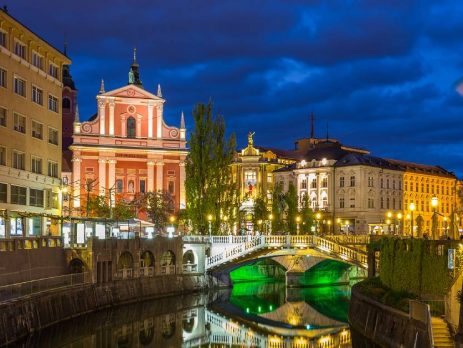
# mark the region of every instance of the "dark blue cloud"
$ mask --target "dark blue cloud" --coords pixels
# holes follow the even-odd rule
[[[155,2],[147,0],[102,2],[98,1],[46,1],[6,0],[11,14],[60,48],[66,36],[73,61],[72,73],[79,89],[79,100],[82,116],[87,117],[95,112],[95,98],[101,78],[105,78],[106,90],[126,84],[133,46],[137,47],[142,79],[147,90],[155,91],[158,83],[162,85],[167,104],[165,109],[167,122],[178,125],[181,110],[186,111],[187,125],[192,126],[191,111],[195,103],[213,100],[216,110],[224,116],[229,131],[237,133],[239,145],[243,147],[248,130],[256,131],[255,142],[262,145],[292,148],[294,140],[309,135],[309,113],[315,111],[317,136],[325,136],[328,123],[330,135],[350,144],[370,148],[375,155],[441,165],[462,175],[462,140],[460,124],[463,113],[463,97],[456,93],[455,84],[463,75],[463,40],[463,3],[450,0],[437,1],[355,0],[313,1],[279,0],[265,1],[179,1]]]

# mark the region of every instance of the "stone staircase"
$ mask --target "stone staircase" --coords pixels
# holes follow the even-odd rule
[[[449,330],[447,323],[443,319],[436,317],[432,317],[431,321],[434,347],[438,348],[443,347],[455,347],[453,338]]]

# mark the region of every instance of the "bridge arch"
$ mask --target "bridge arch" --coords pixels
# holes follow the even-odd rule
[[[154,329],[151,325],[151,327],[146,327],[141,329],[139,333],[139,343],[143,346],[151,346],[154,336]]]
[[[84,262],[79,258],[73,258],[69,263],[69,272],[72,274],[84,273],[84,272],[86,269]]]
[[[176,257],[175,253],[171,250],[166,250],[161,256],[160,264],[161,268],[161,273],[164,274],[175,274],[176,272]]]
[[[147,250],[146,250],[142,252],[140,256],[140,267],[154,267],[155,263],[155,259],[153,254],[151,251]]]
[[[122,252],[118,259],[117,266],[117,273],[118,277],[124,279],[133,277],[134,260],[132,255],[129,251],[125,251],[123,252]]]
[[[192,249],[188,249],[183,255],[183,264],[189,264],[187,263],[194,264],[195,264],[196,260],[198,259],[197,256],[193,250]]]

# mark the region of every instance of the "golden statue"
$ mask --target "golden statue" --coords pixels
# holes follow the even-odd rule
[[[251,130],[248,134],[248,146],[253,146],[253,138],[252,138],[255,133],[256,132],[251,132]]]

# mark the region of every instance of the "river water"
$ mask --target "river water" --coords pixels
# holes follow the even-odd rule
[[[19,344],[23,347],[69,347],[76,348],[99,347],[152,347],[161,348],[194,347],[270,347],[274,348],[293,347],[350,347],[350,334],[347,322],[347,316],[350,293],[350,286],[329,286],[309,288],[286,288],[284,282],[249,282],[235,284],[233,289],[171,297],[122,306],[82,316],[54,326],[32,335]]]

